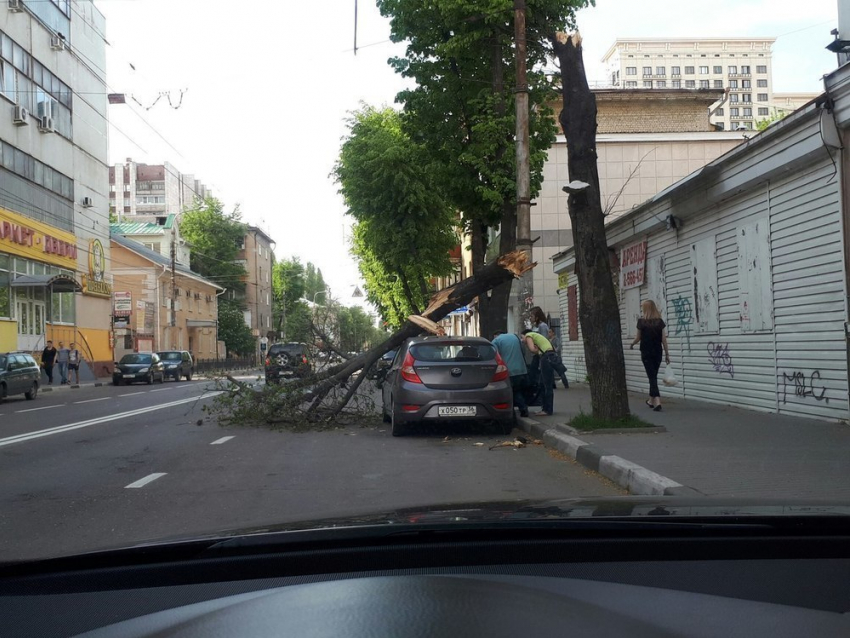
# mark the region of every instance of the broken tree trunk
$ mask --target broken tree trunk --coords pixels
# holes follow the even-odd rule
[[[551,39],[560,63],[563,103],[560,120],[568,144],[568,168],[571,184],[563,189],[569,194],[568,207],[574,240],[576,272],[580,293],[579,318],[583,334],[585,358],[589,379],[593,416],[605,419],[618,419],[628,416],[629,412],[619,308],[610,265],[599,186],[596,146],[597,112],[595,97],[588,87],[582,56],[581,37],[578,32],[571,35],[558,33]]]

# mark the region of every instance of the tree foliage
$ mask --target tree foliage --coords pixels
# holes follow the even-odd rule
[[[757,121],[756,125],[757,131],[762,131],[768,128],[772,124],[785,118],[788,113],[785,111],[774,110],[772,114],[768,117]]]
[[[250,328],[245,322],[243,312],[236,301],[227,299],[219,298],[218,305],[218,339],[224,341],[228,354],[234,354],[238,356],[249,356],[255,353],[256,347],[256,340],[252,333]]]
[[[338,348],[344,352],[360,353],[382,343],[388,337],[387,333],[375,327],[375,318],[358,306],[340,307],[337,312]]]
[[[309,306],[304,302],[305,297],[311,300],[314,293],[326,289],[321,273],[312,263],[302,264],[297,257],[276,262],[272,272],[272,281],[274,304],[275,330],[279,338],[291,342],[313,343],[313,333],[311,324],[312,316]]]
[[[380,109],[364,106],[349,119],[349,132],[343,143],[334,174],[350,215],[356,220],[353,235],[353,252],[359,261],[369,300],[377,306],[385,319],[397,326],[409,314],[418,314],[430,293],[429,282],[432,277],[446,275],[453,269],[448,253],[459,242],[455,231],[456,215],[444,197],[430,158],[422,146],[413,142],[403,130],[400,115],[391,108]]]

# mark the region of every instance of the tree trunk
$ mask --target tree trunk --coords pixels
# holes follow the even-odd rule
[[[569,180],[586,183],[584,188],[563,189],[569,193],[568,206],[575,246],[576,270],[580,293],[579,318],[583,334],[585,358],[589,379],[593,416],[605,419],[619,419],[629,415],[622,336],[618,301],[613,283],[600,196],[596,147],[597,114],[596,101],[588,86],[582,57],[581,36],[577,33],[569,36],[560,33],[552,38],[555,53],[559,58],[562,80],[563,109],[559,118],[567,140]]]
[[[473,221],[471,231],[472,272],[473,276],[478,273],[480,269],[484,267],[486,255],[487,243],[487,226],[476,221]],[[491,317],[491,303],[490,299],[485,292],[478,297],[478,309],[479,331],[481,335],[486,335],[492,332]]]

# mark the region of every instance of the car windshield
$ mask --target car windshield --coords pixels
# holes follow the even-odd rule
[[[0,562],[263,529],[342,526],[404,512],[471,508],[478,513],[550,499],[581,499],[569,515],[656,516],[659,509],[607,504],[649,496],[686,507],[701,499],[772,502],[781,516],[821,499],[850,505],[850,192],[850,13],[843,0],[690,2],[669,0],[362,0],[227,2],[184,0],[23,0],[0,4],[0,353]]]

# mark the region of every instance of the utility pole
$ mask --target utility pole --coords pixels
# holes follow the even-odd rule
[[[530,166],[529,143],[529,94],[527,80],[526,4],[525,0],[514,0],[515,22],[516,78],[515,96],[516,114],[517,214],[517,247],[530,253],[531,249],[530,226]]]
[[[175,329],[177,324],[176,315],[177,287],[176,284],[176,234],[173,228],[170,254],[171,260],[171,327]],[[168,346],[173,348],[174,336],[174,330],[172,330],[170,335],[172,343]]]

